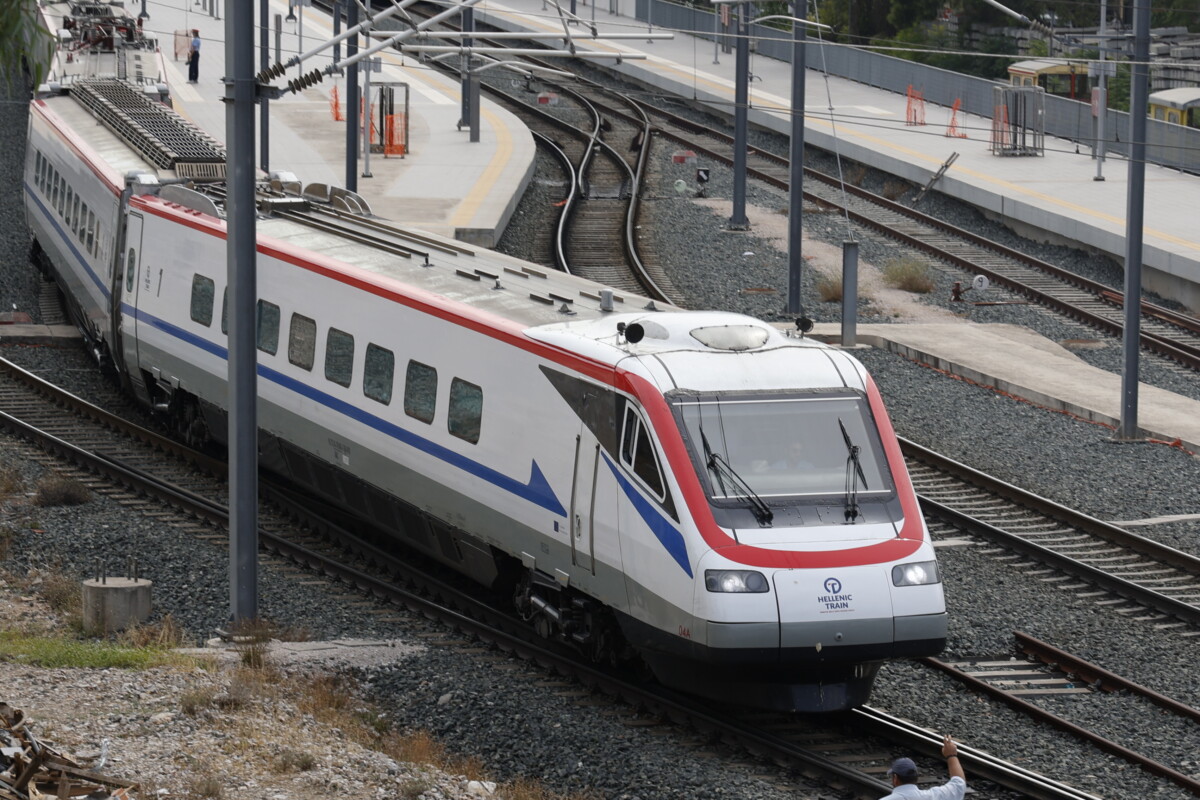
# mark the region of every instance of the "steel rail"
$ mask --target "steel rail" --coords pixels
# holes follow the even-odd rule
[[[569,185],[563,208],[570,204],[578,191],[578,178],[574,166],[566,152],[549,137],[537,131],[531,131],[537,143],[546,149],[559,164],[564,174],[568,177]],[[564,272],[569,272],[566,262],[564,243],[564,229],[565,213],[560,213],[556,223],[553,250],[553,257],[557,267]]]
[[[942,472],[949,473],[982,489],[1010,500],[1026,508],[1062,522],[1073,527],[1194,575],[1200,576],[1200,558],[1090,516],[1001,480],[902,437],[898,437],[904,455]]]
[[[925,497],[919,497],[922,510],[944,520],[955,527],[990,539],[1054,568],[1079,576],[1104,589],[1190,623],[1200,625],[1200,608],[1165,595],[1076,560],[972,517],[962,512]]]
[[[1200,781],[1104,737],[974,677],[936,658],[922,657],[920,661],[947,674],[977,692],[998,700],[1036,720],[1050,725],[1076,738],[1089,742],[1103,751],[1119,757],[1141,767],[1151,774],[1164,778],[1200,796]]]
[[[161,450],[172,454],[207,470],[217,476],[224,476],[227,471],[227,464],[188,447],[168,437],[142,427],[61,388],[51,383],[6,359],[0,357],[0,372],[85,416]]]
[[[1014,631],[1019,649],[1042,662],[1053,665],[1065,672],[1077,676],[1094,688],[1107,692],[1126,691],[1146,699],[1176,715],[1200,722],[1200,710],[1134,682],[1022,632]]]

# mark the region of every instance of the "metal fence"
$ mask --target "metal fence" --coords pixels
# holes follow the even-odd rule
[[[993,90],[999,83],[865,50],[845,46],[824,44],[809,36],[806,48],[806,67],[904,95],[909,87],[923,91],[926,102],[949,107],[959,100],[963,111],[990,119],[993,115]],[[733,47],[734,22],[725,27],[713,10],[661,0],[636,0],[636,17],[656,26],[687,32],[722,46]],[[1200,174],[1200,130],[1148,118],[1146,161]],[[1090,148],[1096,138],[1090,104],[1046,95],[1044,134],[1070,140]],[[790,63],[792,46],[791,32],[752,24],[753,46],[759,55]],[[1108,108],[1105,124],[1108,152],[1128,155],[1130,114]]]

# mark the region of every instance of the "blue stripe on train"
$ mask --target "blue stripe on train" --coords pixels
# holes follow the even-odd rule
[[[605,453],[604,459],[624,493],[640,516],[671,557],[676,561],[691,579],[693,575],[688,556],[685,539],[680,531],[652,504],[634,487],[627,477]]]

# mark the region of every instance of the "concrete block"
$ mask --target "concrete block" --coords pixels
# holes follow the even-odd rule
[[[104,634],[114,631],[123,630],[136,625],[148,618],[151,610],[151,596],[152,580],[116,577],[103,579],[88,579],[83,582],[83,627],[86,634]]]

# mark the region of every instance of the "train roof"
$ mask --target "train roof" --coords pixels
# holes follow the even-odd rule
[[[1149,103],[1153,104],[1182,109],[1200,105],[1200,87],[1180,87],[1152,92],[1148,98]]]

